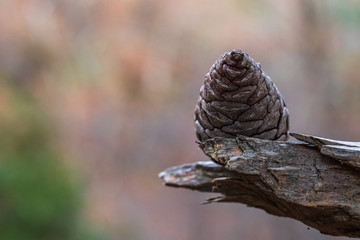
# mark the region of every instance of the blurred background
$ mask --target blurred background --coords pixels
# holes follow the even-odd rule
[[[204,77],[215,60],[225,51],[236,48],[247,51],[271,77],[283,95],[290,111],[291,131],[344,140],[360,141],[360,27],[360,3],[356,0],[341,1],[331,0],[235,0],[223,1],[201,0],[168,1],[164,0],[61,0],[0,0],[0,238],[5,240],[22,239],[78,239],[164,240],[247,239],[346,239],[326,236],[294,220],[271,216],[262,211],[239,204],[222,204],[200,205],[201,201],[210,196],[203,193],[164,187],[156,175],[167,167],[206,159],[195,143],[193,112]]]

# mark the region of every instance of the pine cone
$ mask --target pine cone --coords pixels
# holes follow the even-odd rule
[[[200,96],[195,109],[195,125],[197,138],[202,141],[216,136],[234,138],[238,135],[243,135],[251,137],[273,140],[287,140],[288,136],[289,121],[288,120],[289,114],[282,96],[270,78],[261,68],[261,65],[253,60],[248,54],[240,50],[232,50],[223,54],[210,69],[200,90]]]

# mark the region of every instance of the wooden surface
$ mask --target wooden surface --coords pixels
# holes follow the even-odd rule
[[[214,161],[198,162],[172,167],[164,171],[159,175],[167,186],[182,187],[201,191],[221,193],[218,197],[206,200],[207,203],[216,202],[235,202],[247,204],[248,206],[260,208],[273,215],[294,218],[326,234],[339,236],[360,237],[360,174],[358,162],[360,158],[359,143],[352,143],[299,134],[291,134],[302,142],[301,143],[265,140],[240,136],[235,139],[218,137],[199,143],[200,148]]]

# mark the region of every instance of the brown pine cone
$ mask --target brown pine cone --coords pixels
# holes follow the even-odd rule
[[[200,90],[200,96],[195,109],[195,125],[197,138],[201,141],[217,136],[233,138],[239,135],[272,140],[287,140],[288,136],[289,121],[288,120],[289,114],[282,96],[270,78],[261,68],[261,65],[253,60],[248,54],[240,50],[232,50],[223,54],[210,69]]]

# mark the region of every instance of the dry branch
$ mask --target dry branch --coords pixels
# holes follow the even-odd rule
[[[207,202],[237,202],[247,204],[248,206],[260,208],[273,215],[294,218],[326,234],[339,236],[360,237],[360,149],[360,144],[333,140],[298,134],[291,134],[303,143],[265,140],[240,136],[235,139],[229,138],[215,137],[199,143],[200,148],[216,163],[210,161],[193,163],[170,168],[162,172],[160,176],[168,186],[188,188],[201,191],[222,193],[219,197],[208,199]]]

